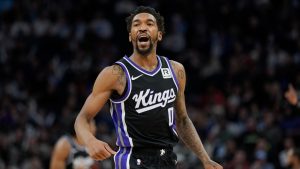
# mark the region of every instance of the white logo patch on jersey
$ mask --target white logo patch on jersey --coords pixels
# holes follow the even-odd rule
[[[171,72],[169,68],[161,68],[162,75],[164,79],[171,78],[172,78],[172,76]]]
[[[133,94],[135,95],[131,98],[136,102],[135,108],[138,113],[142,113],[156,108],[159,107],[165,107],[167,103],[170,103],[175,101],[176,97],[176,95],[173,88],[161,92],[155,93],[153,92],[155,91],[148,89],[145,91],[140,91],[139,94]]]

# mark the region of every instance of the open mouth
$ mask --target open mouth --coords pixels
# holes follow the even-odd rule
[[[150,40],[149,36],[140,36],[139,38],[138,36],[138,41],[141,42],[148,42]]]

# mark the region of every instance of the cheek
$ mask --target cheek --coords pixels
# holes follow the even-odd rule
[[[130,37],[132,41],[135,41],[136,39],[136,34],[135,33],[131,33]]]

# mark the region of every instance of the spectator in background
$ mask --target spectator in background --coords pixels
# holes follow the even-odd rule
[[[274,169],[274,165],[272,163],[268,162],[267,157],[267,153],[265,151],[259,150],[255,152],[255,160],[250,167],[250,169]]]
[[[76,137],[76,133],[75,133],[73,125],[75,120],[74,119],[70,125],[70,131],[71,135],[65,135],[63,136],[57,141],[52,154],[50,166],[50,169],[99,169],[99,168],[96,162],[90,157],[88,155],[80,140]],[[96,128],[95,121],[91,120],[90,123],[90,130],[95,136],[96,130]]]
[[[245,151],[243,150],[237,150],[233,157],[233,158],[230,162],[226,164],[224,168],[227,169],[249,169],[250,167],[250,166],[247,160],[247,155]]]
[[[233,152],[237,154],[240,149],[246,152],[249,166],[255,161],[254,148],[259,136],[265,136],[270,147],[268,161],[274,165],[276,169],[284,169],[280,166],[279,153],[287,150],[284,139],[289,137],[293,139],[295,144],[299,142],[299,109],[294,106],[287,107],[282,103],[284,98],[281,89],[289,79],[297,90],[300,83],[300,18],[300,0],[284,1],[251,1],[247,0],[231,1],[212,0],[208,1],[156,1],[135,1],[131,0],[109,1],[105,0],[89,1],[82,0],[76,1],[69,0],[59,1],[0,0],[0,168],[20,168],[29,169],[48,168],[55,142],[65,133],[65,122],[70,120],[69,115],[79,111],[80,107],[91,90],[92,84],[100,70],[118,60],[119,56],[129,52],[131,46],[126,42],[128,36],[122,25],[125,15],[139,5],[149,5],[161,10],[162,14],[170,18],[164,40],[175,39],[174,44],[161,44],[158,52],[182,63],[186,67],[187,78],[186,103],[191,117],[210,154],[215,159],[226,147],[227,136],[233,137],[237,144]],[[97,138],[113,144],[116,138],[108,104],[97,117]],[[193,169],[200,165],[196,157],[180,143],[176,148],[178,156],[178,166],[185,169]],[[101,167],[107,169],[112,168],[112,162],[107,160],[100,163]],[[169,48],[175,45],[179,49]]]
[[[295,146],[294,140],[292,138],[288,137],[284,139],[284,144],[283,142],[284,149],[280,151],[278,158],[281,166],[282,168],[286,168],[288,164],[288,155],[287,155],[290,149],[293,149]]]
[[[291,168],[292,169],[299,169],[300,167],[300,149],[299,147],[297,148],[291,148],[288,153],[287,156],[287,160],[288,164]]]
[[[292,84],[289,84],[288,89],[285,93],[285,97],[290,104],[294,106],[296,106],[300,108],[300,104],[296,89],[294,87]]]

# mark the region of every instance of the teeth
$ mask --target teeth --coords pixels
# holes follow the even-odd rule
[[[144,38],[148,38],[148,36],[146,35],[141,35],[138,37],[139,39]]]

